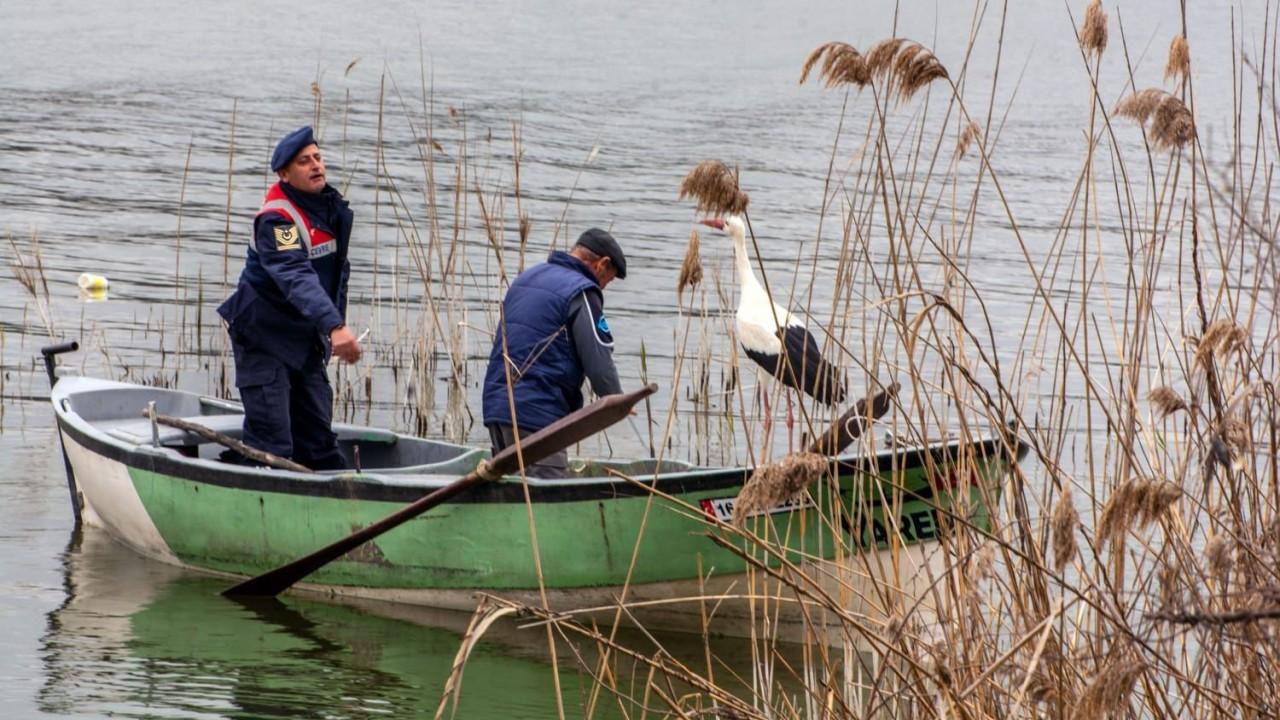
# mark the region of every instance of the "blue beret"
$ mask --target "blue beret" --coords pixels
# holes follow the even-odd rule
[[[300,151],[315,142],[312,127],[304,126],[289,133],[282,138],[275,147],[271,159],[271,171],[277,172],[285,168]]]

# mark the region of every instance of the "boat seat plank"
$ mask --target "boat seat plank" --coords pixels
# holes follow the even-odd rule
[[[102,420],[92,423],[95,427],[118,439],[138,445],[151,444],[152,440],[151,422],[146,418],[131,419]],[[229,415],[201,415],[182,418],[187,421],[200,424],[222,434],[238,437],[242,429],[243,416],[238,414]],[[160,445],[182,445],[199,444],[207,441],[192,433],[164,425],[158,425]]]

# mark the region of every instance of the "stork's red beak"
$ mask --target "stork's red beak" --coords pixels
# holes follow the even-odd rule
[[[717,218],[710,218],[699,221],[703,224],[714,228],[718,230],[724,231],[725,227],[725,223],[723,219]]]

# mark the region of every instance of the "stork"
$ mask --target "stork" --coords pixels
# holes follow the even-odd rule
[[[772,377],[788,387],[799,390],[828,406],[841,402],[845,395],[845,389],[836,367],[822,358],[817,342],[802,320],[783,307],[773,302],[755,275],[747,252],[745,226],[740,217],[704,219],[701,223],[728,234],[734,244],[735,262],[740,281],[740,294],[735,323],[739,340],[747,356]],[[789,391],[787,397],[788,408],[787,425],[790,433],[794,423]],[[769,411],[766,393],[765,406],[766,429],[769,423]]]

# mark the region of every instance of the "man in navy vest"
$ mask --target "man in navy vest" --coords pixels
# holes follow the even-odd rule
[[[504,298],[501,318],[488,363],[483,392],[483,415],[495,453],[513,443],[517,435],[524,437],[583,407],[582,385],[585,377],[599,397],[623,392],[612,357],[613,339],[603,312],[603,289],[615,278],[626,278],[626,259],[616,240],[606,231],[593,227],[582,234],[569,252],[553,251],[546,262],[528,269],[515,279]],[[562,451],[524,470],[529,477],[560,478],[567,476],[567,451]]]
[[[331,353],[352,364],[361,357],[359,341],[344,323],[350,267],[347,256],[354,215],[339,192],[326,182],[325,165],[310,127],[302,127],[281,138],[273,153],[270,166],[280,179],[268,191],[254,222],[254,233],[236,291],[217,309],[227,323],[236,365],[236,383],[245,409],[243,443],[316,469],[341,469],[346,465],[331,428],[333,396],[326,368]]]

